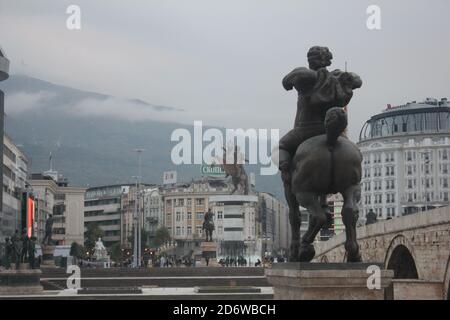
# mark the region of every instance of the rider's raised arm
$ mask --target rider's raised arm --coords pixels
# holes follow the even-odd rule
[[[283,87],[287,90],[291,90],[295,87],[299,91],[308,87],[316,81],[317,75],[316,71],[304,67],[300,67],[295,69],[285,76],[282,81]]]

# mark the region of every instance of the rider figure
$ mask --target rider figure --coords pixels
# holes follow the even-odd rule
[[[213,216],[213,214],[210,208],[209,208],[207,212],[204,215],[203,229],[206,230],[204,231],[210,230],[210,240],[208,240],[208,234],[206,231],[206,241],[212,241],[212,233],[214,229]]]
[[[279,167],[283,175],[291,176],[289,175],[291,160],[295,153],[297,148],[301,143],[310,138],[325,133],[324,123],[326,111],[332,107],[345,107],[351,99],[353,94],[352,90],[361,87],[362,83],[361,79],[356,74],[349,72],[344,72],[338,69],[330,72],[325,68],[331,65],[332,53],[325,47],[314,46],[307,53],[309,69],[304,67],[297,68],[284,77],[282,82],[283,86],[286,90],[292,90],[294,87],[298,92],[298,96],[297,111],[293,129],[280,139],[279,147],[280,151],[279,156]]]

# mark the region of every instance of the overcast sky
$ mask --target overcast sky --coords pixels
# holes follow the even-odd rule
[[[129,0],[125,1],[105,0],[53,0],[0,0],[0,44],[11,61],[11,73],[22,73],[55,83],[125,98],[138,98],[155,104],[171,106],[186,110],[180,117],[172,120],[191,123],[195,120],[203,120],[206,124],[234,128],[278,128],[285,132],[292,127],[296,109],[296,93],[284,91],[280,80],[295,67],[307,65],[306,52],[312,45],[324,45],[329,47],[334,56],[332,68],[344,69],[345,61],[349,62],[348,69],[360,75],[364,86],[357,90],[349,107],[351,138],[356,139],[365,120],[370,116],[380,111],[389,103],[394,105],[430,97],[450,97],[449,79],[450,75],[450,0],[345,1],[203,0],[176,1],[166,0]],[[66,9],[71,3],[81,6],[82,30],[70,31],[66,28]],[[371,3],[381,7],[381,30],[369,31],[366,26],[367,8]]]

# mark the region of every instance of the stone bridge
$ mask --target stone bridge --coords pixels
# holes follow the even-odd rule
[[[394,270],[395,278],[393,284],[394,299],[450,299],[449,285],[450,281],[450,206],[429,211],[378,222],[367,226],[359,227],[357,231],[357,236],[364,262],[372,262],[383,263],[385,268]],[[345,251],[344,247],[345,231],[327,241],[315,244],[317,254],[315,260],[317,262],[345,262]]]

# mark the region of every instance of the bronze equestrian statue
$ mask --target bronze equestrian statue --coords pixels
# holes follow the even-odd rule
[[[344,129],[344,120],[341,112],[334,108],[343,108],[347,106],[353,95],[353,90],[361,87],[362,81],[356,74],[340,70],[328,71],[326,67],[331,66],[332,54],[327,47],[314,46],[307,53],[309,68],[301,67],[295,69],[283,78],[282,85],[287,90],[297,89],[298,94],[297,111],[293,129],[280,139],[278,154],[279,164],[286,198],[289,208],[289,217],[292,233],[290,252],[290,261],[310,261],[314,256],[313,249],[310,245],[319,230],[331,223],[331,216],[326,200],[327,194],[341,192],[348,201],[344,205],[345,209],[349,204],[349,190],[340,190],[348,184],[336,185],[340,181],[337,176],[331,176],[327,178],[333,180],[333,186],[329,186],[329,181],[324,178],[322,173],[331,172],[336,173],[341,166],[351,165],[355,166],[358,150],[349,146],[345,137],[337,137],[335,142],[332,138],[327,138],[326,149],[322,140],[337,133],[341,134]],[[301,222],[299,204],[307,208],[311,216],[310,225],[300,244],[300,226]],[[337,152],[341,145],[345,145],[345,151],[352,150],[352,155],[343,156],[341,152]],[[305,157],[306,150],[317,162],[310,162],[311,157]],[[310,142],[303,146],[308,140],[314,137],[321,137]],[[308,183],[299,180],[298,177],[307,178]],[[304,192],[311,192],[307,197]],[[304,187],[310,188],[315,187],[309,191]],[[352,182],[358,179],[354,176]],[[350,259],[357,260],[352,255]],[[328,128],[325,127],[328,120]],[[329,160],[334,163],[325,162]]]
[[[212,242],[213,240],[212,238],[213,232],[215,229],[214,223],[213,220],[213,214],[211,211],[211,209],[208,209],[208,213],[207,211],[204,216],[204,220],[203,224],[202,229],[205,230],[206,238],[206,242]]]
[[[242,194],[247,195],[249,194],[249,189],[248,176],[245,170],[243,163],[239,163],[238,158],[238,146],[235,146],[234,150],[233,159],[233,163],[227,163],[227,150],[223,148],[224,152],[222,161],[220,162],[222,167],[226,174],[225,178],[231,176],[234,189],[230,192],[233,194],[239,189],[241,190]]]

